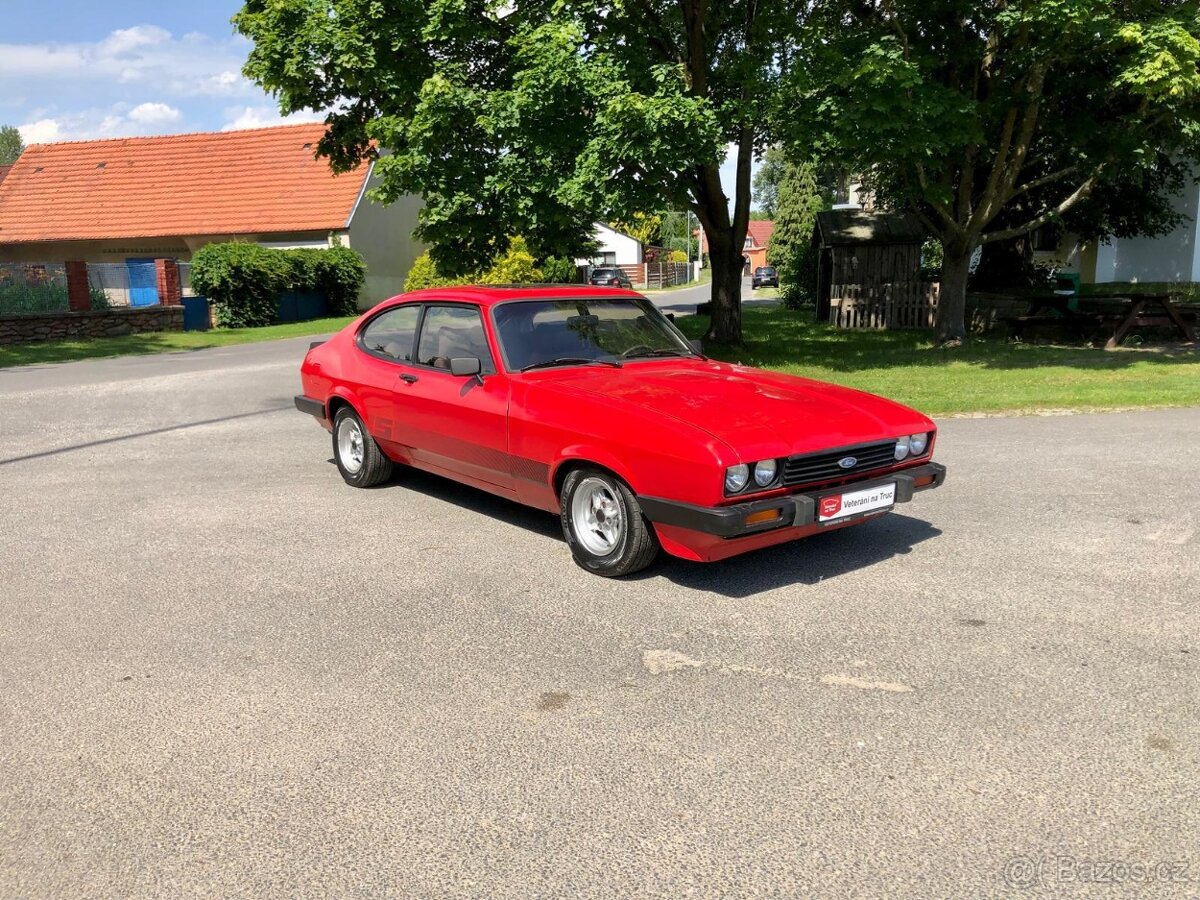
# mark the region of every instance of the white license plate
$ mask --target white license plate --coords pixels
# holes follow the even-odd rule
[[[895,504],[896,484],[891,483],[870,488],[822,498],[818,501],[818,522],[826,523],[861,514],[890,508]]]

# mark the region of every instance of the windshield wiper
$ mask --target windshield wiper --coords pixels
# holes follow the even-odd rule
[[[526,372],[537,369],[568,365],[589,365],[598,364],[616,368],[622,368],[622,363],[612,360],[575,357],[560,357],[539,362],[524,367],[519,371]]]
[[[656,357],[681,357],[695,355],[699,355],[692,352],[684,351],[680,349],[664,348],[659,349],[644,351],[628,355],[624,358],[630,359]]]

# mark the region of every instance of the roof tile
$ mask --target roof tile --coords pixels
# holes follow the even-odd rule
[[[368,175],[368,166],[335,177],[325,159],[315,159],[315,147],[326,131],[322,123],[239,131],[49,144],[29,146],[0,185],[0,244],[46,241],[92,240],[199,235],[229,235],[331,230],[345,228]]]

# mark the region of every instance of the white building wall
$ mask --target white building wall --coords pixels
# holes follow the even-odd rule
[[[596,223],[593,238],[597,245],[597,256],[591,259],[580,259],[576,261],[578,265],[585,265],[604,262],[617,265],[634,265],[642,263],[644,259],[642,243],[631,237],[620,233],[602,223]],[[606,254],[611,254],[613,258],[609,258]]]
[[[1174,208],[1185,216],[1185,220],[1175,231],[1160,237],[1141,237],[1129,239],[1113,239],[1107,244],[1101,243],[1097,249],[1096,281],[1100,283],[1119,282],[1183,282],[1200,281],[1200,243],[1197,239],[1197,220],[1200,216],[1200,184],[1193,183],[1173,201]]]

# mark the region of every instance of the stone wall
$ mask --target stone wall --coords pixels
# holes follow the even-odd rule
[[[52,340],[119,336],[145,332],[183,331],[183,308],[179,306],[157,306],[142,308],[124,308],[104,310],[0,316],[0,345]]]

